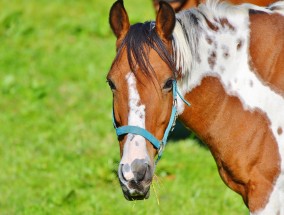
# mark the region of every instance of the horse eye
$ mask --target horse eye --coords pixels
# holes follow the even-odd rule
[[[114,84],[111,80],[107,80],[107,82],[108,84],[111,89],[111,90],[115,90],[116,88]]]
[[[164,86],[163,89],[171,89],[173,86],[173,81],[174,80],[171,79],[167,80],[167,81]]]

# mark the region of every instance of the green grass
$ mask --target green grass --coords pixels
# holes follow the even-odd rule
[[[189,139],[169,144],[156,170],[157,177],[154,183],[156,195],[152,187],[150,200],[135,202],[129,202],[124,199],[115,173],[119,160],[119,150],[111,120],[112,95],[105,82],[105,78],[115,53],[115,39],[108,25],[108,11],[113,1],[93,0],[52,0],[1,0],[0,5],[1,9],[0,18],[0,215],[29,214],[143,214],[246,214],[247,210],[239,196],[228,189],[222,182],[217,172],[215,163],[208,150]],[[154,12],[150,1],[141,0],[129,1],[124,2],[132,22],[154,19]]]

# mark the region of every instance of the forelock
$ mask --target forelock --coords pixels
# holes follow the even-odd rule
[[[176,73],[174,60],[170,50],[168,50],[165,44],[160,38],[156,32],[155,27],[155,22],[147,22],[143,23],[138,23],[131,26],[127,34],[118,49],[118,53],[114,62],[121,57],[122,50],[126,49],[127,59],[131,70],[136,76],[137,68],[138,68],[148,77],[153,77],[152,74],[156,77],[155,72],[149,60],[149,54],[151,49],[154,49],[162,60],[166,63],[173,72]]]

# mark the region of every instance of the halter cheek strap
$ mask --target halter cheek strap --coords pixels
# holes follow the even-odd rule
[[[162,155],[164,149],[167,142],[167,137],[168,139],[169,134],[174,128],[177,116],[177,95],[190,107],[190,103],[184,99],[178,91],[177,88],[177,84],[175,79],[173,82],[173,103],[172,110],[169,122],[167,127],[164,133],[162,140],[159,140],[148,131],[146,129],[136,126],[127,125],[125,126],[117,127],[115,122],[114,111],[113,114],[113,124],[116,131],[117,136],[120,136],[125,134],[129,134],[129,133],[138,135],[142,136],[150,142],[158,151],[158,157],[156,161],[156,163],[159,161]]]

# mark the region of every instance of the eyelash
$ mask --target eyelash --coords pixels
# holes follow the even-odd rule
[[[111,90],[115,90],[116,88],[114,84],[111,80],[107,80],[107,82]]]
[[[167,81],[164,86],[163,89],[171,89],[173,86],[173,81],[174,80],[171,79],[167,80]]]

